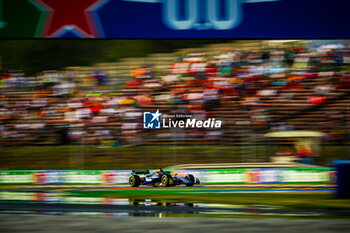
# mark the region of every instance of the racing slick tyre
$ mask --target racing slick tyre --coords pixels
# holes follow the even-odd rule
[[[161,178],[161,182],[162,186],[166,187],[172,185],[173,181],[172,183],[172,177],[170,175],[166,174],[164,174]]]
[[[141,180],[139,176],[137,175],[131,175],[129,178],[129,183],[131,187],[137,187],[141,184]]]
[[[185,179],[190,181],[192,183],[187,183],[184,185],[189,186],[193,186],[195,182],[195,179],[193,175],[191,174],[187,174],[189,175],[186,175]]]

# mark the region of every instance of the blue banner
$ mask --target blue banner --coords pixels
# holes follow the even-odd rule
[[[350,28],[347,24],[350,22],[349,1],[339,0],[222,0],[73,0],[20,0],[16,1],[0,0],[0,37],[77,37],[100,38],[282,38],[350,38]]]

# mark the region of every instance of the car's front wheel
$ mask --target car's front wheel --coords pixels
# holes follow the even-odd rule
[[[195,179],[193,175],[191,174],[187,174],[189,175],[186,175],[185,179],[189,181],[190,181],[190,183],[186,183],[186,186],[193,186],[195,182]]]
[[[129,183],[131,187],[137,187],[141,184],[141,180],[139,176],[137,175],[131,175],[129,178]]]
[[[162,186],[166,187],[171,185],[172,181],[172,179],[170,175],[166,174],[164,174],[161,178],[161,182]]]

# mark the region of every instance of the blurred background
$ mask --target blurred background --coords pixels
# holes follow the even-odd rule
[[[0,170],[15,169],[120,169],[153,168],[189,163],[284,162],[294,161],[307,164],[330,166],[333,159],[349,159],[350,151],[349,137],[350,123],[350,40],[0,40]],[[214,118],[223,122],[222,129],[173,129],[147,130],[142,128],[142,112],[159,110],[162,114],[189,113],[197,119]]]

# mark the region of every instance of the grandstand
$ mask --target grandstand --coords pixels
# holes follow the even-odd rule
[[[49,83],[17,87],[10,84],[3,87],[1,113],[0,117],[2,130],[1,145],[44,145],[66,144],[151,145],[215,145],[241,145],[266,144],[265,133],[276,130],[319,130],[330,134],[325,140],[329,143],[338,143],[348,134],[350,77],[348,59],[349,53],[346,48],[309,50],[305,41],[275,42],[253,40],[211,45],[204,47],[178,50],[174,53],[154,54],[141,58],[126,58],[114,63],[102,63],[87,67],[78,67],[74,82],[70,82],[63,78]],[[158,110],[163,113],[189,112],[200,118],[213,117],[224,122],[222,129],[162,129],[155,131],[142,129],[142,111]],[[110,85],[97,86],[92,73],[97,70],[107,71],[109,84],[121,84],[125,86],[120,90],[113,90]],[[132,71],[137,73],[130,78]]]

